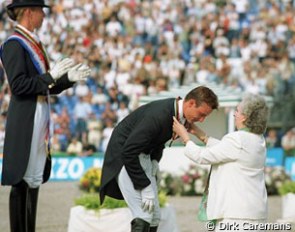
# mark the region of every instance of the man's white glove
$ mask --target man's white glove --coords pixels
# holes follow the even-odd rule
[[[73,59],[67,58],[62,59],[58,60],[49,72],[52,77],[55,81],[65,74],[74,66],[74,62]]]
[[[143,189],[142,189],[141,193],[142,201],[142,206],[143,211],[148,211],[148,213],[152,213],[154,209],[155,201],[155,195],[151,184],[149,185]]]
[[[159,188],[161,179],[161,175],[159,167],[159,164],[157,160],[152,160],[152,177],[153,175],[156,179],[158,188]]]
[[[69,81],[73,82],[86,80],[87,78],[91,73],[91,69],[86,65],[82,64],[78,64],[71,68],[68,73],[68,77]]]

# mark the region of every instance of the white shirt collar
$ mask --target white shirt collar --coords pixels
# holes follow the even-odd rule
[[[30,31],[26,28],[23,26],[19,24],[16,26],[20,28],[27,33],[39,43],[40,41],[39,37],[34,33]]]
[[[178,102],[179,119],[182,124],[184,124],[185,120],[183,113],[183,104],[184,100],[182,99],[181,98]]]

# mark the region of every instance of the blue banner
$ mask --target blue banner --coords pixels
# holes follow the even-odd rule
[[[78,157],[61,157],[57,158],[52,158],[52,168],[51,172],[50,181],[68,181],[79,180],[84,173],[90,168],[92,167],[96,167],[101,168],[103,163],[103,158],[101,157],[82,157],[84,158]]]
[[[266,166],[273,167],[279,166],[283,166],[284,150],[281,148],[271,148],[267,149]]]
[[[53,157],[52,160],[52,167],[50,179],[49,181],[72,181],[79,180],[84,173],[90,168],[92,167],[96,167],[101,168],[103,163],[103,157]],[[2,158],[0,158],[0,178],[1,180],[2,168]]]
[[[291,178],[294,182],[295,180],[295,157],[287,157],[285,160],[285,170],[288,175],[290,175]]]

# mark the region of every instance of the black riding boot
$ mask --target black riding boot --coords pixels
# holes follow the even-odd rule
[[[35,232],[36,219],[37,209],[38,196],[39,188],[29,188],[28,195],[27,212],[27,220],[28,232]]]
[[[28,191],[28,185],[23,181],[16,185],[11,187],[9,202],[10,227],[11,231],[12,232],[30,232],[27,228],[27,211]]]
[[[147,222],[139,218],[136,218],[131,221],[131,232],[149,232],[150,224]]]
[[[150,227],[150,228],[149,232],[157,232],[158,227]]]

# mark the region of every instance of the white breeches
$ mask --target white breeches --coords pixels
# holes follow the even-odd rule
[[[118,184],[125,200],[128,206],[131,211],[133,219],[136,218],[140,218],[148,222],[152,226],[158,226],[160,221],[160,208],[158,198],[158,189],[156,179],[152,174],[152,165],[151,160],[149,155],[141,154],[139,156],[140,163],[147,176],[150,180],[155,194],[155,205],[153,213],[144,212],[141,207],[142,202],[141,195],[141,191],[135,189],[133,184],[124,166],[122,168],[119,174],[118,179]]]

